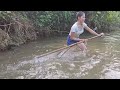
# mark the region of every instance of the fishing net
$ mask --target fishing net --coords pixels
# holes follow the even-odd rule
[[[34,61],[38,62],[42,62],[48,60],[65,60],[63,61],[67,60],[71,61],[69,60],[74,60],[74,58],[77,58],[84,57],[85,54],[81,51],[79,47],[78,48],[76,44],[75,46],[71,47],[61,50],[54,52],[49,54],[49,52],[47,55],[47,53],[43,55],[37,56],[36,56]]]
[[[43,62],[49,60],[49,61],[54,60],[62,60],[67,61],[65,60],[69,61],[74,60],[78,60],[85,59],[86,58],[86,54],[90,51],[89,50],[86,52],[82,52],[78,46],[76,42],[75,44],[68,46],[63,47],[59,49],[55,50],[52,51],[38,56],[36,56],[28,63],[36,63]],[[98,37],[100,36],[95,36],[87,39],[89,39],[90,40]]]

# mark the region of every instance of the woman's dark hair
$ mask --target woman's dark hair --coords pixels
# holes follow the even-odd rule
[[[80,11],[78,13],[77,11],[76,17],[78,21],[78,17],[80,17],[84,14],[86,14],[84,12]]]

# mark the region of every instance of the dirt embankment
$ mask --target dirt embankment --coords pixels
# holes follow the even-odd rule
[[[26,21],[26,22],[15,20],[16,21],[11,21],[11,23],[2,25],[0,27],[0,51],[3,51],[9,49],[13,46],[18,46],[32,40],[36,40],[37,39],[37,35],[35,30],[34,28],[31,24],[31,23]]]

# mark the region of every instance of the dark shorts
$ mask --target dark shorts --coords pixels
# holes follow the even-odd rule
[[[68,34],[67,40],[67,44],[68,46],[75,43],[79,42],[80,41],[71,40],[69,35]]]

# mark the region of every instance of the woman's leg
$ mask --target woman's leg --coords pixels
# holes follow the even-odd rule
[[[78,45],[78,46],[82,51],[83,56],[86,57],[87,52],[87,48],[85,44],[86,43],[81,43],[76,45]]]
[[[80,49],[84,52],[86,52],[87,48],[85,44],[83,43],[79,43],[81,44],[77,44]]]

